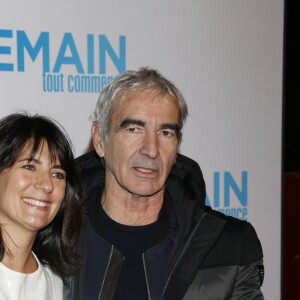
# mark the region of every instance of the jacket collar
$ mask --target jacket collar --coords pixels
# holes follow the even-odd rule
[[[179,153],[178,152],[176,162],[172,168],[166,183],[166,188],[172,196],[177,194],[177,192],[184,195],[185,200],[193,202],[197,205],[198,204],[202,208],[204,208],[206,194],[205,185],[202,172],[198,164],[193,160]],[[105,169],[96,152],[93,151],[83,155],[76,159],[77,165],[77,169],[79,173],[84,190],[87,185],[90,191],[95,186],[100,185],[104,183],[104,177]],[[171,197],[180,199],[181,203],[181,197]]]
[[[176,216],[176,221],[179,225],[179,235],[185,237],[188,235],[191,230],[198,222],[201,212],[205,205],[205,198],[206,194],[205,185],[202,172],[198,164],[193,160],[181,154],[177,154],[177,159],[167,179],[165,193],[172,201]],[[82,186],[84,191],[93,191],[95,188],[101,191],[101,187],[104,185],[105,171],[104,167],[100,160],[99,156],[94,151],[83,155],[77,159],[77,167],[80,177]],[[85,195],[85,200],[89,199],[90,195]]]

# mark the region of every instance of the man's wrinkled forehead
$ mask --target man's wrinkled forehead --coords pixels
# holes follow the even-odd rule
[[[124,101],[129,101],[132,99],[136,99],[140,96],[141,98],[147,96],[147,97],[149,101],[153,101],[161,97],[162,98],[168,99],[169,101],[173,101],[176,103],[179,116],[180,118],[180,107],[177,99],[173,95],[168,92],[161,92],[159,89],[151,87],[146,87],[144,88],[134,89],[130,89],[122,92],[120,91],[115,97],[115,98],[111,111],[111,117],[113,117],[113,113],[118,110],[118,108],[122,105]]]
[[[128,94],[118,99],[118,102],[112,111],[110,123],[109,127],[114,126],[114,128],[122,128],[134,125],[146,128],[151,122],[156,122],[157,129],[169,129],[174,131],[179,138],[180,134],[180,109],[178,103],[174,98],[174,97],[166,93],[164,95],[160,94],[155,90],[148,90],[139,90]]]

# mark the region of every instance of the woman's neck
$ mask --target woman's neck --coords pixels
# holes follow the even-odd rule
[[[29,274],[30,273],[32,273],[37,270],[38,266],[38,264],[34,256],[31,251],[28,253],[23,253],[19,255],[15,255],[15,253],[12,257],[12,254],[8,255],[5,254],[4,259],[3,257],[2,263],[8,268],[17,272]]]
[[[22,273],[31,273],[37,270],[38,266],[37,262],[34,256],[31,251],[37,233],[31,233],[25,232],[16,234],[16,231],[9,231],[2,227],[1,230],[2,235],[5,246],[5,252],[3,260],[1,262],[7,267],[15,271]]]

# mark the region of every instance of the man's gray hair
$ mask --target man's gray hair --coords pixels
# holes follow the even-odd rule
[[[157,91],[157,95],[162,96],[168,94],[176,100],[180,109],[179,132],[179,140],[181,140],[181,130],[188,114],[188,107],[182,94],[176,86],[176,85],[167,79],[156,70],[147,68],[141,68],[137,71],[129,70],[115,77],[113,81],[101,91],[94,111],[90,119],[97,122],[99,126],[101,136],[106,139],[108,134],[114,105],[118,99],[122,99],[130,93],[142,90]]]

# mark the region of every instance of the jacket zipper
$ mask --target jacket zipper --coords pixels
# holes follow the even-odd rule
[[[104,282],[105,282],[108,271],[109,266],[111,262],[112,257],[114,249],[114,247],[112,244],[111,249],[108,261],[104,275],[104,276],[101,287],[98,297],[98,300],[102,299],[101,298],[102,290],[103,292]]]
[[[188,241],[186,242],[184,247],[174,265],[174,266],[171,271],[167,279],[167,281],[164,288],[163,292],[162,297],[161,299],[163,300],[167,287],[171,277],[172,277],[174,271],[187,249],[189,245],[191,240],[193,237],[195,233],[199,227],[202,220],[206,214],[205,212],[201,217],[200,219],[196,225],[188,239]]]
[[[148,299],[151,300],[151,297],[149,285],[147,272],[146,267],[145,256],[144,252],[142,256],[144,270],[145,274],[146,284],[147,287]]]

